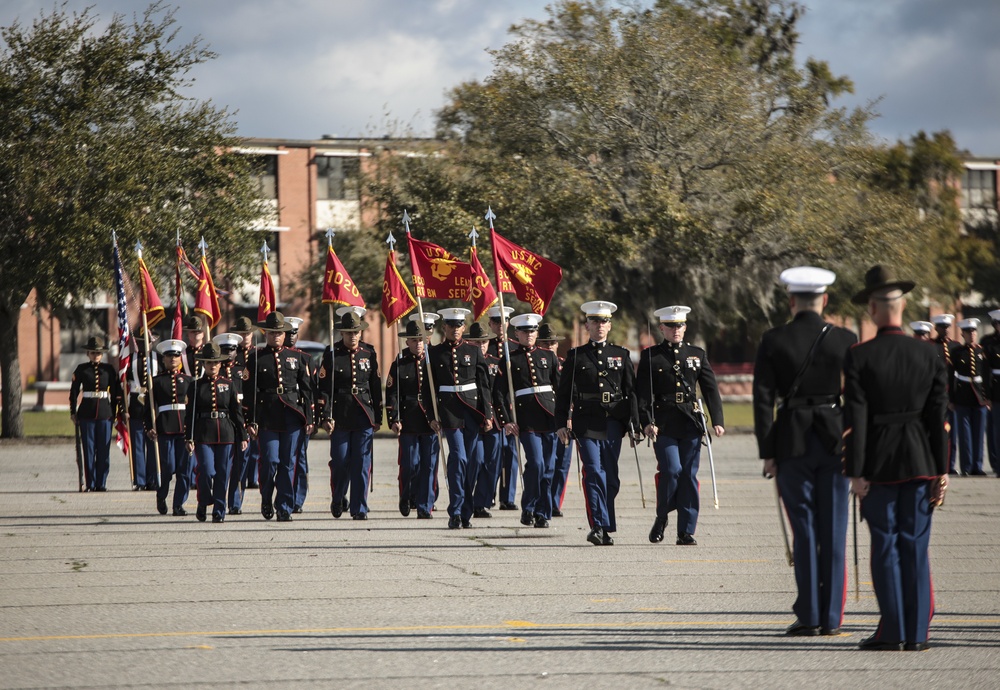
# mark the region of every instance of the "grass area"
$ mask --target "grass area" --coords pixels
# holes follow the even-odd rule
[[[723,407],[723,411],[727,429],[734,429],[740,427],[753,429],[753,412],[751,403],[724,403]]]

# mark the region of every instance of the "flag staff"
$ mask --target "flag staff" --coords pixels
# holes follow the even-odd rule
[[[128,450],[126,454],[130,472],[130,484],[135,487],[135,470],[133,462],[133,455],[130,420],[127,410],[127,376],[123,376],[120,362],[123,355],[121,341],[121,324],[119,330],[119,380],[123,399],[118,402],[123,408],[127,439],[126,446]],[[119,284],[118,296],[119,325],[122,321],[121,314],[125,313],[125,324],[127,328],[127,306],[124,301],[125,297],[123,284],[121,280],[120,272],[122,271],[116,233],[113,230],[112,234],[114,254],[119,275],[115,277]],[[128,339],[123,346],[128,348]]]
[[[201,255],[203,262],[203,264],[207,266],[207,262],[206,255],[208,246],[203,235],[197,247],[201,250]],[[205,335],[205,344],[211,340],[211,328],[208,317],[206,317],[203,322],[203,331]]]
[[[395,324],[396,344],[397,352],[396,356],[397,374],[401,361],[403,347],[399,339],[399,319],[397,319]],[[393,264],[395,268],[394,257],[395,244],[397,242],[390,229],[386,242],[389,246],[389,255],[393,260]],[[397,409],[400,416],[400,424],[402,427],[401,385],[397,385],[396,389],[397,393]],[[426,360],[426,346],[424,356]],[[418,390],[418,395],[422,392]],[[423,328],[423,323],[420,327]]]
[[[141,307],[142,315],[145,352],[146,381],[147,401],[150,409],[154,432],[156,423],[157,411],[154,399],[151,364],[153,359],[151,352],[147,315],[145,309]],[[154,442],[154,453],[156,464],[156,470],[157,482],[159,482],[161,474],[161,467],[158,438]],[[140,241],[136,241],[135,250],[140,261],[142,260],[143,247]]]
[[[335,391],[335,378],[334,374],[335,366],[335,357],[334,348],[336,327],[334,310],[332,302],[328,302],[328,316],[330,325],[329,334],[329,345],[331,357],[330,363],[331,369],[329,373],[330,383],[330,395],[331,417],[332,419]],[[328,243],[328,254],[332,249],[333,239],[336,233],[332,227],[329,227],[325,233]]]
[[[414,285],[421,328],[425,342],[425,353],[424,360],[431,392],[431,399],[434,418],[440,425],[440,416],[438,411],[437,396],[432,367],[430,366],[429,357],[430,340],[426,332],[424,314],[420,292],[416,284],[416,276],[414,276]],[[445,439],[440,428],[437,432],[439,443],[439,466],[443,470],[445,486],[448,487],[446,462],[444,452]],[[404,209],[402,220],[407,237],[411,234],[409,223],[410,219],[408,212]]]

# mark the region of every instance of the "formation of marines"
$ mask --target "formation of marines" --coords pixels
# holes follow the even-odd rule
[[[439,463],[445,463],[448,529],[471,528],[473,519],[491,519],[491,508],[520,509],[520,524],[544,530],[561,512],[573,456],[578,460],[591,545],[614,545],[621,446],[651,440],[656,456],[656,509],[648,541],[663,542],[671,511],[676,513],[676,545],[694,547],[700,505],[698,476],[702,446],[726,433],[719,387],[705,351],[684,340],[690,307],[675,304],[655,311],[664,340],[641,351],[636,369],[629,350],[608,340],[617,304],[598,299],[581,305],[588,340],[558,357],[558,337],[539,314],[492,309],[489,330],[474,322],[466,334],[469,310],[456,308],[413,314],[400,334],[403,347],[382,381],[375,349],[363,342],[364,308],[338,309],[340,341],[325,350],[317,367],[290,340],[301,321],[274,311],[257,324],[242,318],[233,330],[205,343],[193,321],[190,339],[161,341],[147,392],[144,369],[136,369],[131,392],[119,390],[117,372],[102,361],[105,345],[98,337],[87,343],[88,360],[74,372],[70,411],[83,436],[87,490],[106,490],[111,421],[118,406],[128,405],[134,423],[155,446],[155,471],[147,448],[133,470],[137,488],[156,489],[156,510],[164,515],[173,480],[172,515],[181,516],[192,485],[196,489],[196,518],[217,523],[241,513],[244,492],[259,487],[263,519],[287,522],[302,509],[308,487],[305,447],[317,427],[330,433],[330,509],[334,518],[367,519],[374,435],[385,419],[398,438],[398,495],[400,515],[432,520],[440,492]],[[994,374],[1000,375],[1000,335],[978,342],[978,319],[961,320],[962,344],[946,340],[949,315],[911,325],[915,338],[900,338],[905,296],[914,286],[875,266],[854,301],[865,306],[879,330],[875,339],[860,345],[854,333],[823,320],[831,271],[803,266],[783,272],[793,320],[764,334],[754,367],[754,420],[764,477],[773,478],[794,538],[790,550],[797,592],[788,636],[838,635],[846,601],[846,536],[852,492],[872,532],[873,582],[882,617],[877,631],[860,645],[867,650],[925,650],[934,601],[927,556],[932,508],[942,501],[956,453],[949,451],[949,427],[957,440],[962,474],[982,475],[982,437],[987,435],[991,465],[1000,474],[994,451],[1000,446],[992,412]],[[432,346],[429,337],[440,319],[444,339]],[[251,344],[254,329],[265,334],[262,348]],[[1000,309],[989,315],[1000,333]],[[520,480],[520,504],[513,491]]]

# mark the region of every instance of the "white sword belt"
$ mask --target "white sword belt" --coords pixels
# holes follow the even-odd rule
[[[81,394],[83,398],[109,398],[111,394],[107,391],[85,391]]]
[[[519,389],[515,391],[515,397],[519,397],[539,393],[552,392],[553,390],[552,385],[544,385],[540,386],[537,386]]]
[[[973,382],[977,383],[981,383],[983,379],[979,376],[970,377],[955,373],[955,377],[957,380],[971,383]]]
[[[186,410],[186,404],[168,404],[158,406],[157,410],[158,412]]]
[[[477,383],[468,383],[464,384],[451,386],[441,386],[439,389],[440,392],[449,392],[453,393],[477,390]]]

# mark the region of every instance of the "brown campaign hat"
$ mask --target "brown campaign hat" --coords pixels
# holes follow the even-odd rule
[[[265,319],[256,323],[256,326],[265,331],[278,331],[285,332],[293,330],[291,325],[287,323],[282,313],[275,311],[269,313]]]
[[[211,342],[206,344],[196,356],[197,360],[205,362],[217,362],[228,361],[229,357],[228,355],[222,353],[221,349],[218,344]]]
[[[549,324],[544,323],[540,325],[538,332],[537,340],[542,341],[560,341],[564,340],[564,336],[557,335]]]
[[[241,316],[236,321],[230,332],[241,333],[248,333],[252,331],[254,327],[254,324],[248,316]]]
[[[909,292],[916,286],[913,281],[898,280],[891,268],[881,265],[875,265],[867,271],[864,278],[865,288],[853,296],[852,303],[862,305],[867,304],[871,296],[875,292],[883,290],[900,290],[903,295]]]
[[[364,330],[368,328],[368,324],[364,321],[353,311],[348,311],[343,314],[335,328],[340,331],[352,332]]]
[[[423,330],[420,327],[419,323],[415,321],[408,321],[405,329],[399,332],[399,337],[408,339],[413,338],[423,338],[425,334]]]
[[[488,331],[478,322],[473,322],[468,331],[464,336],[464,340],[473,341],[484,341],[493,339],[497,336],[492,331]]]
[[[200,318],[196,315],[192,314],[185,319],[184,324],[184,330],[202,330],[202,322]]]
[[[88,352],[107,352],[107,349],[104,338],[97,336],[90,336],[87,341],[83,349]]]

